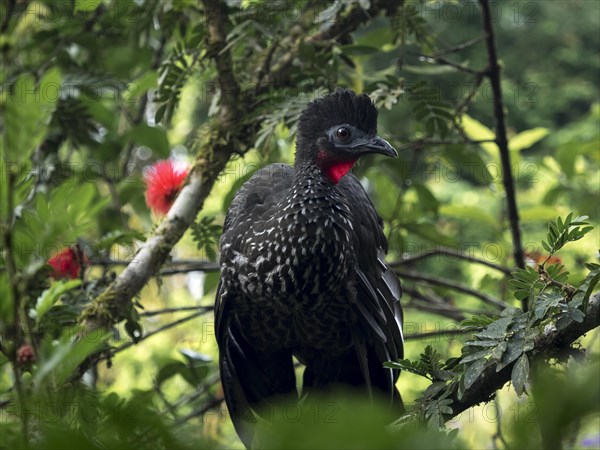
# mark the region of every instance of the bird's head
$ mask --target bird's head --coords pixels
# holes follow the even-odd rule
[[[296,150],[296,167],[309,162],[319,166],[333,183],[337,183],[351,168],[356,161],[364,155],[376,153],[392,157],[397,157],[397,152],[388,142],[377,135],[377,110],[371,100],[366,94],[356,95],[353,91],[339,89],[333,93],[312,101],[302,113],[299,119]]]

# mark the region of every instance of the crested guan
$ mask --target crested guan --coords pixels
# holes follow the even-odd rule
[[[397,154],[390,144],[376,134],[377,110],[368,96],[339,89],[333,93],[309,103],[299,118],[294,168],[283,164],[272,164],[258,171],[240,188],[229,208],[220,242],[221,274],[216,300],[215,327],[220,353],[220,372],[226,402],[236,430],[248,448],[252,439],[251,419],[260,405],[279,395],[297,395],[293,356],[305,366],[302,391],[308,392],[341,385],[364,388],[367,393],[379,392],[388,397],[391,405],[402,405],[395,385],[399,372],[383,367],[383,362],[403,357],[402,314],[399,302],[401,287],[394,273],[384,262],[387,245],[381,220],[360,182],[348,171],[361,156],[376,153],[396,158]]]

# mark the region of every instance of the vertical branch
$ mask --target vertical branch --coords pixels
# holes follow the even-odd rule
[[[240,88],[234,75],[232,58],[230,52],[225,50],[227,43],[227,24],[228,19],[226,15],[227,5],[224,1],[216,0],[203,0],[204,9],[207,17],[209,54],[214,60],[217,70],[217,79],[220,90],[220,117],[225,126],[234,125],[234,119],[237,113],[239,100]]]
[[[14,257],[14,251],[12,235],[12,229],[14,217],[14,202],[15,174],[8,170],[7,184],[6,188],[7,192],[7,217],[5,222],[1,224],[2,234],[2,252],[5,263],[10,292],[12,297],[13,307],[13,319],[16,332],[13,342],[15,349],[10,356],[14,377],[14,384],[19,410],[21,414],[21,423],[23,439],[26,444],[28,443],[28,432],[29,424],[25,393],[22,386],[16,349],[21,343],[23,329],[22,325],[26,325],[21,321],[26,321],[27,317],[22,314],[23,307],[20,292],[17,269]],[[8,161],[2,161],[8,167]],[[29,334],[25,337],[30,338],[32,334]]]
[[[16,0],[9,0],[5,3],[4,10],[4,17],[0,26],[0,33],[3,34],[8,30],[10,20],[14,12],[16,4]]]
[[[515,263],[517,267],[524,268],[524,255],[521,240],[518,209],[516,201],[515,184],[511,169],[511,163],[506,130],[504,106],[502,97],[500,68],[498,61],[495,39],[489,4],[489,0],[479,0],[482,8],[483,26],[487,36],[486,42],[488,57],[488,66],[486,74],[489,78],[492,87],[494,108],[496,143],[499,149],[503,175],[503,183],[505,190],[512,238]],[[527,311],[527,303],[525,299],[522,304],[523,311]]]

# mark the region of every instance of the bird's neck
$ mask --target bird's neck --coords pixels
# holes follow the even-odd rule
[[[314,161],[306,162],[296,165],[296,178],[302,178],[308,175],[312,177],[321,175],[329,182],[335,185],[349,172],[358,159],[333,155],[324,151],[318,151]]]
[[[356,162],[356,158],[341,157],[332,155],[324,151],[320,151],[317,153],[316,164],[321,169],[325,175],[332,183],[337,184],[344,175],[346,175]]]
[[[322,168],[313,162],[308,162],[296,167],[295,174],[290,188],[285,196],[281,201],[281,205],[287,206],[282,211],[283,214],[294,213],[308,214],[311,219],[322,215],[327,216],[338,213],[347,214],[347,206],[341,190],[338,188],[337,184],[332,181]]]

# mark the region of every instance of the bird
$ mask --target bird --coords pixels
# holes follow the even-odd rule
[[[294,166],[276,163],[258,170],[243,184],[234,197],[227,212],[220,241],[220,275],[215,304],[215,331],[219,352],[219,369],[226,404],[238,436],[249,449],[252,443],[254,419],[260,416],[260,406],[279,396],[298,396],[313,392],[323,392],[339,386],[361,390],[369,395],[385,396],[391,408],[401,408],[401,397],[395,386],[399,374],[397,370],[384,367],[383,362],[403,358],[402,310],[400,305],[401,285],[394,272],[384,261],[387,245],[382,221],[362,184],[349,170],[364,155],[378,154],[394,158],[398,156],[394,148],[377,134],[377,109],[368,95],[339,88],[333,92],[310,102],[299,115]],[[297,391],[294,358],[304,366],[301,393]]]

